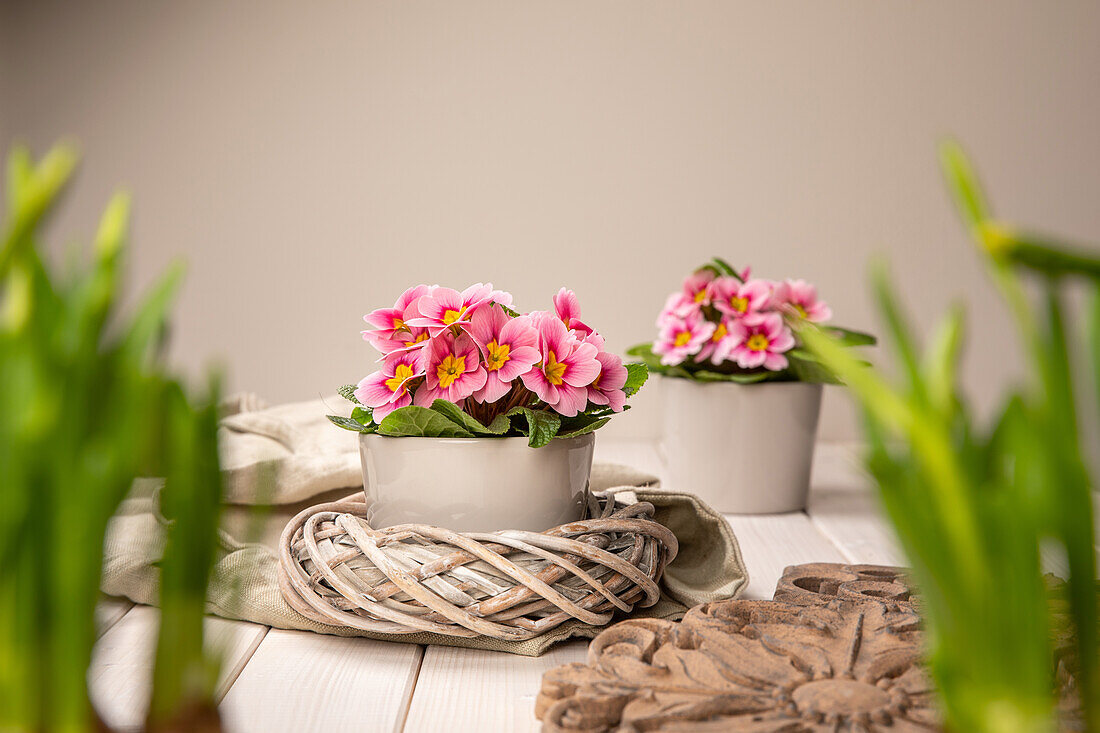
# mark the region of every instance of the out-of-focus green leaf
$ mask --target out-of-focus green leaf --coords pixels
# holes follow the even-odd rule
[[[868,346],[877,344],[877,338],[870,334],[855,330],[834,326],[826,326],[822,329],[836,339],[842,344],[846,346]]]
[[[902,313],[901,308],[893,293],[892,287],[884,266],[880,265],[874,270],[873,283],[877,306],[886,323],[892,346],[906,375],[909,388],[920,401],[924,399],[924,387],[919,370],[918,348],[907,320]]]
[[[841,381],[814,356],[803,349],[796,348],[785,353],[789,363],[788,368],[796,381],[815,384],[841,384]]]
[[[732,277],[741,282],[745,282],[744,281],[740,273],[725,260],[719,257],[714,257],[712,261],[721,274],[727,276]]]
[[[930,402],[936,410],[946,413],[954,404],[957,384],[956,379],[965,321],[965,314],[961,306],[956,306],[940,324],[933,338],[923,363],[923,372],[926,376],[927,392]]]
[[[214,718],[214,661],[204,658],[201,645],[203,604],[220,492],[213,396],[205,407],[193,408],[182,387],[153,356],[179,275],[171,272],[128,320],[117,317],[117,307],[126,225],[127,200],[116,197],[104,215],[90,268],[74,257],[61,278],[40,254],[36,233],[76,163],[73,149],[59,146],[35,165],[26,151],[16,151],[8,161],[7,213],[0,229],[0,301],[5,309],[0,335],[0,557],[0,730],[94,730],[95,724],[87,691],[87,670],[95,640],[94,610],[99,594],[104,535],[110,519],[137,475],[173,475],[175,523],[163,572],[162,625],[153,706],[157,721],[170,720],[182,704],[207,711]],[[42,543],[38,521],[42,515],[64,528],[64,541]],[[161,398],[174,395],[170,410]]]
[[[1093,278],[1100,278],[1100,256],[1083,248],[1040,235],[1025,233],[1012,232],[1007,235],[1002,248],[1011,262],[1049,276],[1080,275]]]
[[[776,372],[762,371],[738,373],[729,373],[717,372],[703,369],[687,373],[687,378],[703,382],[730,382],[740,384],[753,384],[774,379],[777,374]]]
[[[1094,395],[1097,401],[1097,411],[1100,415],[1100,278],[1092,283],[1091,293],[1089,295],[1089,310],[1087,318],[1087,343],[1091,362],[1088,367],[1093,379]]]
[[[66,145],[55,146],[33,169],[28,169],[29,154],[25,151],[15,153],[9,160],[8,175],[10,215],[2,230],[3,234],[0,240],[0,283],[5,279],[19,248],[28,245],[27,234],[36,228],[73,172],[78,159],[75,149]]]
[[[973,229],[989,218],[989,213],[984,194],[969,160],[959,145],[953,141],[947,141],[941,145],[940,151],[941,165],[960,213],[967,224]]]
[[[101,258],[115,257],[123,245],[127,235],[131,200],[129,194],[120,192],[115,194],[109,202],[100,222],[94,245],[94,250],[97,256]]]
[[[158,634],[148,721],[149,729],[167,729],[188,711],[208,703],[217,681],[218,667],[203,651],[203,626],[209,573],[215,557],[218,524],[223,493],[217,448],[217,422],[218,386],[213,384],[203,406],[193,407],[177,384],[168,388],[165,403],[168,436],[172,450],[168,457],[166,481],[160,496],[160,509],[172,523],[168,531],[166,547],[160,565],[160,596],[161,618]]]
[[[903,367],[903,379],[898,387],[876,370],[863,367],[826,330],[794,324],[806,348],[846,382],[863,407],[869,450],[867,463],[912,566],[929,632],[929,662],[945,708],[947,729],[973,731],[1055,730],[1055,712],[1077,702],[1087,730],[1100,730],[1100,655],[1093,525],[1093,497],[1078,430],[1062,279],[1069,276],[1095,277],[1097,270],[1091,256],[1045,240],[1038,243],[993,220],[968,162],[955,145],[942,149],[945,172],[964,218],[986,254],[990,272],[1012,310],[1027,349],[1033,379],[1027,389],[1013,395],[990,432],[968,415],[956,375],[964,336],[962,311],[957,307],[939,327],[928,350],[921,356],[884,277],[876,279],[876,294]],[[1069,565],[1064,617],[1054,626],[1041,571],[1040,543],[1062,547]],[[1026,270],[1045,275],[1045,319],[1037,317],[1019,275]],[[1075,672],[1077,687],[1073,699],[1055,704],[1055,655]],[[1100,343],[1100,301],[1096,302],[1090,328],[1093,343]],[[1065,658],[1066,643],[1051,641],[1054,627],[1072,636],[1070,658]]]

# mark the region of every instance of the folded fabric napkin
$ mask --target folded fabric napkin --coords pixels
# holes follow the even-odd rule
[[[576,621],[568,622],[536,638],[516,643],[481,637],[459,638],[427,633],[381,634],[320,624],[299,614],[288,605],[278,587],[276,542],[284,524],[303,508],[347,495],[362,484],[355,435],[333,428],[324,417],[329,405],[343,405],[342,398],[335,398],[262,409],[255,398],[235,399],[222,423],[221,447],[230,504],[226,509],[207,600],[209,613],[285,629],[298,629],[345,636],[359,636],[409,643],[473,647],[536,657],[553,644],[572,637],[594,637],[601,629]],[[590,485],[593,491],[632,489],[638,499],[655,505],[655,519],[673,531],[679,542],[679,554],[664,572],[661,601],[649,608],[636,610],[631,617],[679,618],[691,605],[739,596],[749,581],[735,536],[723,517],[692,495],[656,489],[656,478],[621,465],[594,464]],[[157,603],[158,564],[164,549],[166,524],[156,509],[159,480],[141,480],[108,527],[101,590],[145,604]],[[276,475],[275,488],[267,490],[265,507],[241,506],[259,501],[265,476]]]

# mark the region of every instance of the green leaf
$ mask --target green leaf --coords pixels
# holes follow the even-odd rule
[[[775,378],[776,372],[768,372],[768,371],[745,373],[723,373],[706,370],[700,370],[692,372],[686,372],[687,378],[703,382],[730,382],[742,384],[751,384],[769,380]]]
[[[785,354],[788,360],[788,368],[795,380],[801,382],[819,384],[841,384],[840,380],[811,353],[801,349],[792,349]]]
[[[603,417],[595,419],[587,424],[568,432],[561,432],[555,437],[562,438],[571,438],[581,436],[593,432],[609,422],[610,417]]]
[[[904,316],[900,305],[895,297],[885,266],[880,265],[874,269],[873,281],[874,291],[879,309],[887,325],[895,352],[899,358],[907,378],[910,389],[918,401],[924,401],[925,393],[925,386],[921,377],[917,355],[918,349],[908,319]]]
[[[363,424],[349,417],[330,415],[326,415],[328,420],[338,427],[354,432],[371,434],[377,432],[377,427],[373,425]]]
[[[648,380],[649,372],[648,365],[644,364],[629,364],[625,365],[628,373],[623,389],[627,397],[629,397],[637,393],[640,389]]]
[[[490,426],[486,426],[476,419],[469,415],[453,402],[441,399],[436,399],[431,406],[432,410],[443,415],[456,424],[474,434],[487,436],[496,435],[503,435],[510,427],[510,421],[504,415],[499,415]]]
[[[393,411],[382,420],[378,428],[378,434],[395,437],[474,438],[474,434],[440,413],[425,407],[410,405]]]
[[[123,349],[129,358],[139,361],[148,357],[157,347],[165,332],[170,309],[184,276],[184,267],[182,262],[175,262],[168,269],[157,284],[143,299],[141,305],[137,310],[123,343]]]
[[[368,425],[373,424],[373,410],[370,408],[366,408],[359,405],[352,409],[351,418],[363,424]]]
[[[356,389],[355,385],[348,384],[341,386],[338,390],[338,392],[343,398],[356,404],[361,404],[359,400],[356,398],[354,393]]]
[[[515,407],[506,414],[510,417],[518,417],[522,415],[526,420],[526,434],[529,438],[529,447],[538,448],[546,445],[557,435],[561,425],[561,418],[557,413],[543,410],[536,410],[526,407]],[[524,426],[517,426],[520,431],[524,432]]]
[[[955,404],[956,380],[959,358],[965,323],[965,315],[961,306],[955,306],[940,325],[925,356],[923,364],[929,398],[935,408],[946,414]]]
[[[965,222],[973,229],[977,228],[985,221],[990,218],[987,203],[971,164],[961,147],[954,141],[945,141],[940,148],[941,166],[958,208]]]
[[[1100,403],[1100,280],[1095,280],[1093,284],[1092,290],[1089,296],[1089,308],[1087,318],[1087,335],[1088,351],[1091,363],[1090,367],[1094,385],[1094,396]],[[1100,412],[1100,404],[1097,404],[1098,412]]]
[[[31,245],[29,234],[34,230],[56,200],[61,189],[69,180],[77,162],[78,156],[74,148],[68,145],[62,144],[53,147],[31,170],[28,165],[30,154],[20,153],[9,159],[8,180],[9,185],[18,184],[18,190],[9,192],[12,209],[12,214],[5,223],[0,240],[0,281],[4,280],[18,250]]]
[[[732,277],[743,283],[744,280],[738,271],[734,268],[725,260],[719,257],[714,257],[712,260],[716,268],[720,270],[722,274]]]
[[[1013,262],[1035,271],[1051,275],[1082,275],[1093,278],[1100,278],[1100,258],[1084,247],[1072,245],[1052,238],[1028,233],[1024,234],[1002,229],[1002,233],[1007,233],[1007,241],[1002,245],[1009,259]]]
[[[685,377],[689,376],[687,371],[681,367],[677,366],[671,366],[662,364],[660,355],[653,353],[651,343],[643,343],[632,347],[627,350],[627,355],[641,359],[648,369],[648,372],[671,376]]]
[[[826,326],[822,329],[830,335],[837,339],[842,345],[849,346],[864,346],[877,344],[877,338],[873,335],[867,333],[835,326]]]
[[[101,219],[94,243],[94,250],[99,257],[108,258],[115,256],[121,248],[127,236],[131,199],[128,194],[121,192],[115,194],[109,202]]]
[[[508,315],[513,318],[519,317],[521,314],[517,311],[505,305],[494,301],[494,304],[501,308],[502,311]]]

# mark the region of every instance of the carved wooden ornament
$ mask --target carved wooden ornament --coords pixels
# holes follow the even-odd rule
[[[723,601],[696,606],[679,622],[644,619],[624,621],[599,634],[589,646],[587,663],[562,666],[545,673],[535,711],[547,731],[838,731],[925,731],[939,729],[932,685],[921,665],[921,625],[909,597],[909,588],[896,567],[813,564],[787,568],[771,601]]]

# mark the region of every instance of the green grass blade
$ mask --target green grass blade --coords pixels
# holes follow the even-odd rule
[[[968,158],[957,142],[949,140],[941,144],[940,149],[941,167],[960,214],[967,225],[974,230],[990,218],[989,208],[976,174]]]

